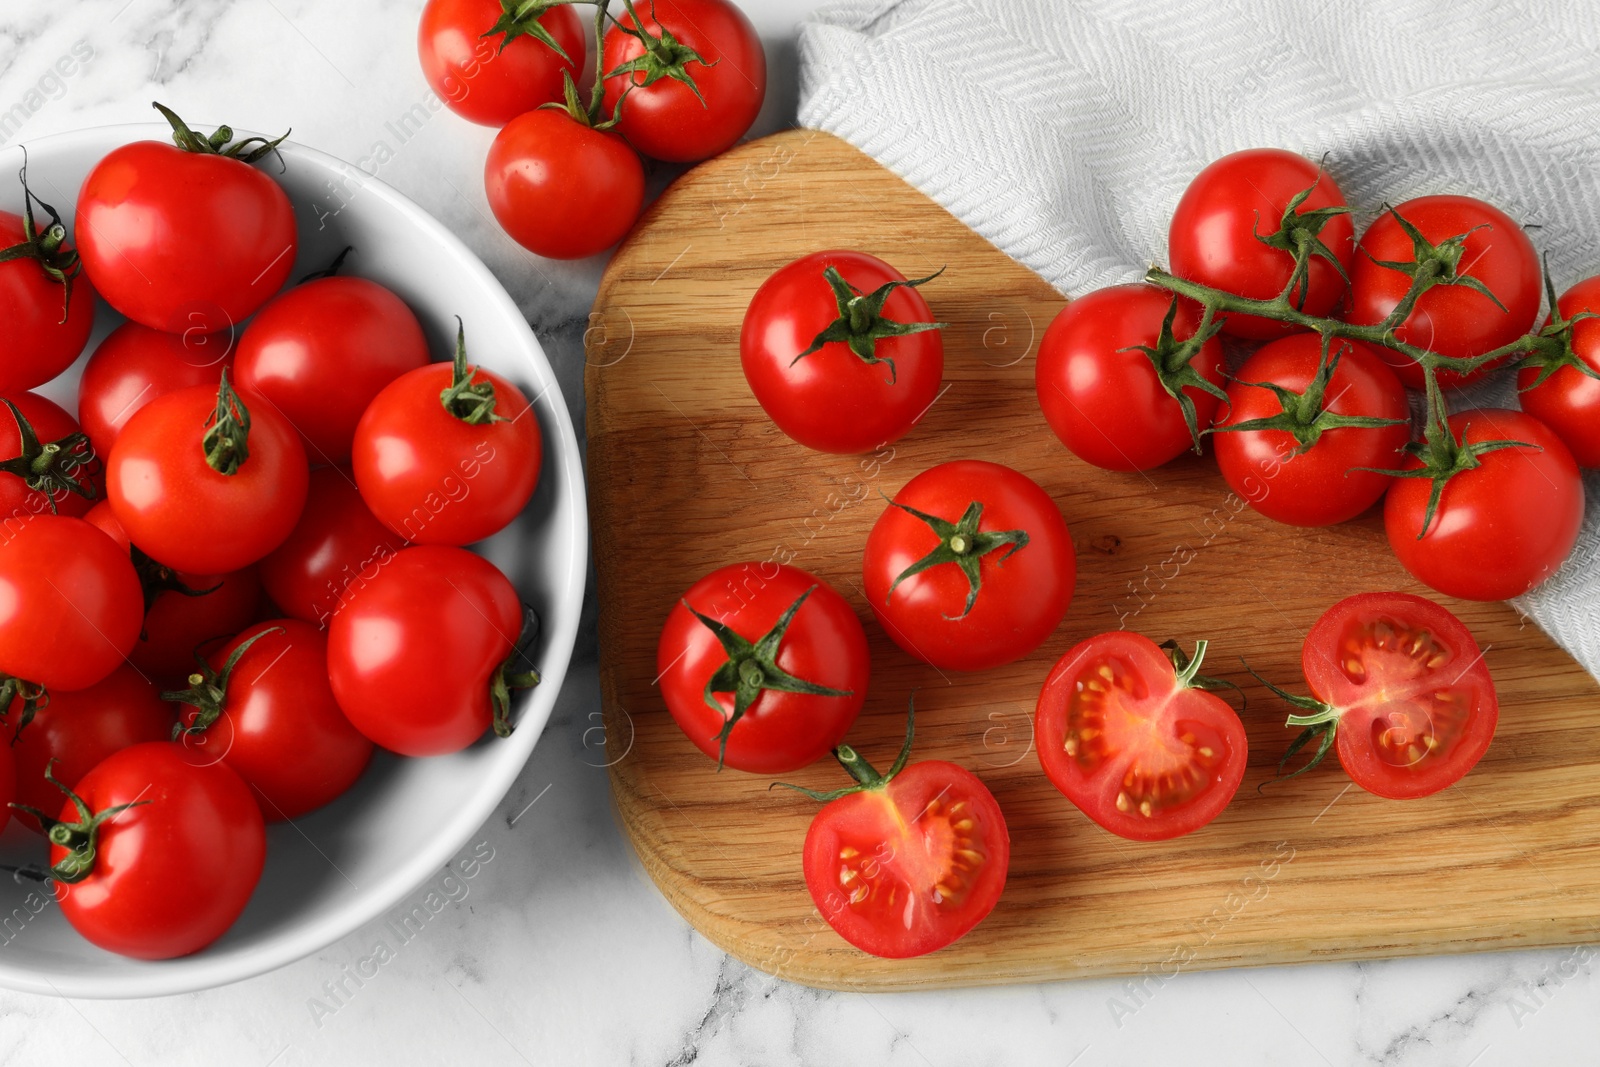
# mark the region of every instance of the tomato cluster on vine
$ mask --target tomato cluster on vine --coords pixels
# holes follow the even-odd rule
[[[624,0],[626,11],[619,19],[608,12],[608,0],[429,0],[419,24],[418,49],[424,76],[445,105],[472,122],[500,128],[487,154],[484,177],[488,202],[497,221],[515,241],[539,255],[559,259],[586,258],[612,247],[632,228],[644,205],[647,176],[641,156],[668,163],[693,163],[718,155],[738,141],[755,121],[766,93],[766,59],[759,37],[746,16],[728,0],[638,0]],[[575,85],[590,58],[596,76],[586,104]],[[591,56],[577,5],[594,7]]]
[[[298,251],[294,207],[276,180],[252,163],[272,157],[281,141],[198,133],[162,105],[174,142],[138,141],[116,148],[93,165],[79,192],[72,230],[23,184],[23,214],[0,214],[0,508],[0,827],[13,816],[49,839],[47,862],[14,871],[52,883],[66,919],[95,945],[136,958],[168,958],[200,950],[228,930],[250,899],[266,861],[266,823],[297,819],[347,793],[380,747],[407,756],[445,754],[511,729],[510,691],[538,684],[528,658],[537,622],[496,565],[465,548],[506,528],[532,498],[543,459],[539,420],[518,385],[468,361],[465,324],[457,324],[453,359],[436,362],[420,321],[400,295],[372,280],[339,273],[346,258],[285,288]],[[78,386],[78,419],[30,390],[55,378],[84,351],[100,299],[124,319],[89,355]]]

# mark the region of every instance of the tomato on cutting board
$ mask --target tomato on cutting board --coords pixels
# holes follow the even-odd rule
[[[1353,228],[1342,193],[1333,179],[1307,158],[1278,148],[1258,148],[1228,154],[1209,164],[1189,183],[1174,212],[1169,229],[1169,253],[1173,275],[1244,297],[1272,300],[1294,281],[1290,301],[1307,315],[1328,316],[1345,294],[1354,251]],[[1228,316],[1222,332],[1244,339],[1267,340],[1295,331],[1299,327],[1243,314]],[[1306,272],[1294,278],[1296,248],[1311,250]]]
[[[861,252],[828,251],[807,255],[778,270],[760,286],[746,311],[740,334],[740,365],[756,399],[783,432],[808,448],[834,453],[859,453],[899,439],[917,423],[938,397],[944,366],[941,328],[918,289],[938,275],[911,281],[883,260]]]
[[[908,764],[914,734],[913,712],[908,715],[906,742],[888,772],[881,775],[850,746],[841,746],[833,753],[857,784],[829,793],[799,790],[812,798],[828,802],[813,818],[804,844],[803,869],[806,886],[823,918],[849,943],[875,956],[904,959],[926,954],[959,940],[987,917],[1003,892],[1009,867],[1010,835],[998,801],[978,777],[956,764],[935,759]]]
[[[1052,322],[1042,339],[1036,365],[1036,389],[1043,413],[1055,434],[1076,456],[1096,466],[1113,471],[1144,471],[1164,464],[1190,448],[1199,448],[1199,430],[1209,426],[1223,393],[1224,353],[1215,335],[1193,343],[1203,319],[1198,305],[1147,283],[1102,288],[1070,302]]]
[[[1165,840],[1197,830],[1218,817],[1237,792],[1247,764],[1247,741],[1243,725],[1231,705],[1207,689],[1229,684],[1199,675],[1207,644],[1200,641],[1191,659],[1175,649],[1172,658],[1148,638],[1134,632],[1120,631],[1095,636],[1070,649],[1056,664],[1042,687],[1036,710],[1035,733],[1040,761],[1051,782],[1086,815],[1112,833],[1134,840]]]
[[[814,762],[842,740],[864,703],[869,675],[869,654],[862,626],[847,602],[821,579],[794,567],[769,561],[731,565],[712,572],[695,583],[666,616],[657,651],[658,683],[668,710],[694,746],[719,763],[753,773],[787,773]]]
[[[1053,499],[1033,481],[1013,469],[988,461],[964,460],[940,464],[911,479],[890,502],[868,536],[863,561],[863,580],[867,599],[885,632],[909,654],[942,669],[980,670],[1011,662],[1031,652],[1054,632],[1070,606],[1076,575],[1076,561],[1070,533]]]
[[[1293,774],[1312,769],[1333,747],[1353,782],[1382,798],[1407,799],[1430,795],[1458,781],[1474,767],[1488,749],[1498,721],[1498,703],[1494,684],[1480,649],[1467,627],[1444,606],[1408,593],[1384,592],[1352,596],[1332,606],[1309,631],[1302,649],[1302,667],[1312,694],[1310,700],[1270,687],[1301,711],[1287,722],[1304,730],[1285,755],[1285,762],[1314,739],[1319,745],[1312,760]]]

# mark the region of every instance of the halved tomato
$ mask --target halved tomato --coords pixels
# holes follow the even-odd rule
[[[1200,642],[1192,659],[1175,651],[1176,664],[1154,643],[1138,633],[1119,631],[1095,636],[1074,647],[1056,663],[1039,696],[1035,724],[1040,761],[1053,784],[1091,819],[1114,834],[1134,840],[1160,840],[1184,835],[1209,823],[1226,807],[1240,786],[1247,761],[1247,740],[1240,718],[1227,702],[1205,689],[1225,683],[1198,675],[1207,643]]]
[[[1379,796],[1403,800],[1429,795],[1459,780],[1479,761],[1491,743],[1498,719],[1497,694],[1482,653],[1468,628],[1447,608],[1421,597],[1395,591],[1350,596],[1331,607],[1310,630],[1302,650],[1302,666],[1314,699],[1287,698],[1309,714],[1291,716],[1288,724],[1306,728],[1290,753],[1319,737],[1318,751],[1307,770],[1335,745],[1340,762],[1356,784]]]

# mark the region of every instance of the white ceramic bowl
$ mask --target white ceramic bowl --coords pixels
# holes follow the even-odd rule
[[[29,992],[88,998],[146,997],[198,990],[262,973],[319,950],[371,921],[450,861],[491,815],[522,769],[551,712],[574,646],[586,576],[588,536],[580,454],[567,408],[551,368],[519,309],[483,264],[435,219],[382,182],[326,154],[285,142],[283,170],[271,159],[259,163],[283,185],[296,209],[301,247],[293,279],[324,266],[345,244],[356,246],[346,271],[379,281],[403,297],[422,321],[436,359],[453,353],[456,314],[464,319],[471,358],[517,383],[533,400],[543,433],[544,459],[537,492],[518,521],[479,549],[503,569],[544,621],[534,658],[544,683],[518,698],[511,739],[486,738],[460,754],[426,759],[402,759],[382,753],[349,794],[296,823],[269,826],[266,871],[241,920],[221,939],[196,955],[172,961],[141,962],[99,950],[75,933],[52,902],[34,915],[27,898],[40,890],[0,874],[0,984]],[[75,196],[91,166],[114,147],[137,139],[168,139],[168,127],[142,124],[89,129],[27,143],[29,185],[71,225]],[[44,842],[13,821],[0,838],[0,863],[40,862]],[[0,152],[0,206],[19,211],[22,151],[12,146]],[[73,411],[78,366],[43,391]],[[120,320],[103,303],[89,350]]]

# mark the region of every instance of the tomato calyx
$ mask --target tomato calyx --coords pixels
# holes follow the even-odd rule
[[[1515,365],[1515,369],[1537,368],[1538,373],[1530,384],[1518,390],[1523,393],[1539,387],[1563,367],[1572,367],[1579,372],[1592,378],[1600,379],[1600,372],[1586,360],[1578,356],[1572,345],[1573,329],[1578,322],[1598,317],[1593,313],[1585,311],[1568,318],[1561,314],[1553,283],[1546,263],[1543,280],[1549,310],[1549,322],[1531,339],[1534,343],[1527,355]]]
[[[161,593],[172,592],[184,597],[195,598],[205,596],[221,588],[222,582],[204,589],[196,589],[186,584],[174,570],[154,560],[136,546],[130,545],[130,557],[140,581],[144,603],[144,612],[148,613]]]
[[[1276,396],[1282,410],[1276,415],[1246,420],[1230,425],[1213,427],[1208,433],[1255,431],[1278,431],[1290,434],[1298,444],[1291,457],[1311,451],[1325,431],[1341,428],[1377,428],[1404,424],[1408,420],[1345,415],[1334,412],[1326,406],[1326,393],[1347,344],[1330,353],[1330,336],[1322,337],[1322,355],[1317,372],[1304,390],[1297,392],[1273,382],[1246,382],[1236,379],[1241,385],[1268,390]]]
[[[464,325],[458,315],[458,332],[451,385],[440,392],[441,403],[450,415],[470,425],[481,425],[508,421],[495,410],[496,396],[493,384],[487,377],[474,381],[479,369],[467,361],[464,340]]]
[[[1209,305],[1204,307],[1202,321],[1192,336],[1181,342],[1176,340],[1173,327],[1179,307],[1179,298],[1175,294],[1162,321],[1155,346],[1135,345],[1120,350],[1141,352],[1149,359],[1163,388],[1179,405],[1186,425],[1190,432],[1195,453],[1200,454],[1202,450],[1202,438],[1195,404],[1185,390],[1193,388],[1214,396],[1225,403],[1227,398],[1223,389],[1199,373],[1192,362],[1201,352],[1204,344],[1218,334],[1222,328],[1223,320],[1217,317]]]
[[[166,702],[186,704],[196,709],[193,719],[187,727],[178,722],[173,729],[173,739],[177,740],[185,734],[194,735],[203,734],[221,715],[232,673],[242,656],[255,644],[266,636],[286,632],[282,627],[269,627],[251,636],[232,651],[219,671],[215,669],[202,657],[196,654],[198,669],[187,677],[188,689],[162,692],[160,698]]]
[[[769,789],[780,786],[800,793],[818,802],[825,803],[856,793],[873,790],[883,790],[907,766],[914,741],[914,692],[908,700],[906,735],[901,747],[888,771],[881,774],[851,746],[842,744],[832,749],[832,754],[853,780],[854,784],[830,791],[819,791],[784,782],[774,782]]]
[[[534,688],[541,683],[542,677],[529,658],[528,651],[537,640],[541,624],[540,617],[531,607],[524,605],[524,623],[517,644],[508,658],[498,666],[490,680],[491,702],[493,711],[492,728],[497,737],[508,738],[515,728],[510,721],[512,691]]]
[[[539,109],[560,110],[580,125],[602,132],[613,129],[619,122],[624,99],[632,89],[631,85],[619,96],[611,116],[605,119],[600,118],[604,114],[600,91],[595,90],[590,106],[584,107],[576,86],[569,72],[563,70],[563,100],[559,102],[549,102],[539,105]]]
[[[944,615],[947,620],[956,621],[970,613],[977,600],[982,585],[980,560],[984,556],[1008,545],[1008,550],[995,561],[996,567],[1029,544],[1029,536],[1025,530],[983,531],[978,530],[984,506],[981,501],[972,501],[958,522],[954,523],[890,499],[890,505],[903,511],[927,525],[940,540],[934,549],[900,573],[890,587],[884,602],[891,600],[896,589],[906,579],[937,566],[954,563],[964,572],[969,588],[964,607],[959,615]]]
[[[57,513],[57,499],[67,493],[73,493],[87,499],[95,499],[96,493],[92,482],[78,479],[77,474],[93,464],[96,457],[86,433],[78,430],[54,442],[41,443],[32,425],[10,399],[0,398],[15,420],[20,442],[19,455],[0,463],[0,470],[22,479],[28,488],[45,495],[52,513]]]
[[[1253,234],[1261,244],[1286,252],[1295,258],[1295,267],[1282,294],[1298,309],[1303,307],[1310,285],[1310,263],[1313,258],[1321,258],[1329,262],[1348,286],[1350,281],[1347,271],[1338,257],[1321,238],[1322,231],[1333,218],[1351,213],[1349,206],[1337,205],[1303,212],[1299,210],[1316,190],[1323,172],[1319,164],[1317,178],[1311,185],[1297,193],[1286,205],[1276,232],[1264,236],[1256,229]],[[1299,296],[1293,295],[1298,287]]]
[[[707,707],[725,717],[724,725],[716,736],[719,743],[718,771],[723,767],[730,732],[764,690],[818,696],[840,697],[853,695],[853,690],[842,690],[824,686],[795,677],[777,665],[776,658],[785,634],[798,611],[818,586],[813,585],[797,598],[758,641],[752,643],[724,623],[701,613],[685,600],[682,605],[716,636],[728,658],[706,682],[702,697]],[[734,694],[734,709],[730,716],[717,700],[715,693]]]
[[[228,125],[219,125],[209,137],[204,137],[194,131],[174,112],[157,101],[151,104],[167,120],[173,131],[172,139],[176,146],[186,152],[207,155],[218,155],[248,164],[275,152],[292,131],[288,130],[275,139],[254,136],[233,142],[234,130]]]
[[[20,714],[13,730],[12,744],[17,743],[22,731],[34,718],[38,711],[48,706],[49,694],[42,685],[0,673],[0,724],[7,724],[7,717],[14,702],[21,700]]]
[[[1291,714],[1286,721],[1287,727],[1303,727],[1302,731],[1288,746],[1278,764],[1276,775],[1270,782],[1282,781],[1296,777],[1313,769],[1321,763],[1335,743],[1337,727],[1345,710],[1310,697],[1293,694],[1269,681],[1245,663],[1245,667],[1259,682],[1292,707],[1300,709],[1307,714]],[[1317,749],[1308,763],[1285,775],[1284,769],[1292,758],[1307,746],[1314,739],[1318,741]],[[1263,782],[1258,791],[1269,783]]]
[[[570,56],[539,20],[550,11],[574,0],[501,0],[502,14],[489,30],[480,35],[481,39],[489,39],[498,35],[502,37],[497,54],[501,53],[512,41],[524,36],[532,37],[547,46],[568,63],[572,62]]]
[[[1413,244],[1413,260],[1409,262],[1379,260],[1362,250],[1374,264],[1403,274],[1412,279],[1408,292],[1389,314],[1385,324],[1397,325],[1406,319],[1423,293],[1437,286],[1461,286],[1479,293],[1491,300],[1503,313],[1507,309],[1497,296],[1478,278],[1461,272],[1460,266],[1467,237],[1481,229],[1493,228],[1486,222],[1434,244],[1392,206],[1384,205],[1383,210],[1392,216]]]
[[[1229,680],[1205,675],[1199,673],[1209,646],[1209,641],[1205,639],[1196,640],[1193,654],[1186,654],[1176,640],[1168,639],[1159,645],[1173,665],[1176,687],[1181,690],[1190,688],[1211,691],[1230,689],[1239,693],[1242,704],[1247,704],[1247,698],[1242,688]]]
[[[48,278],[63,286],[62,316],[57,324],[65,324],[69,316],[73,285],[83,268],[78,252],[64,247],[67,236],[66,229],[57,210],[33,194],[26,181],[26,153],[19,176],[24,192],[24,241],[0,250],[0,263],[23,259],[34,259]],[[33,210],[35,203],[50,217],[50,224],[42,230],[37,225]]]
[[[355,250],[353,245],[346,245],[326,267],[306,274],[298,280],[297,285],[304,285],[312,281],[335,277],[339,274],[348,256]]]
[[[209,467],[226,476],[233,476],[249,458],[248,437],[251,424],[250,412],[230,383],[228,369],[224,368],[220,377],[217,405],[213,413],[207,420],[201,444]]]
[[[879,340],[942,329],[948,324],[935,322],[901,322],[885,317],[882,312],[887,299],[899,287],[915,289],[941,276],[944,268],[924,278],[903,281],[891,280],[870,293],[865,293],[844,279],[836,267],[829,265],[824,271],[824,277],[835,295],[839,317],[817,334],[807,349],[795,356],[790,365],[821,350],[827,344],[837,342],[846,344],[854,354],[867,365],[886,364],[889,370],[888,384],[895,384],[897,373],[893,359],[876,355],[876,345]]]
[[[627,12],[632,21],[631,26],[616,19],[616,26],[621,32],[638,40],[645,49],[641,55],[618,66],[604,75],[605,79],[627,75],[631,84],[645,89],[665,77],[677,81],[689,88],[704,108],[708,107],[697,84],[686,68],[693,62],[709,68],[718,64],[720,60],[709,63],[694,49],[682,43],[657,19],[661,34],[653,35],[645,30],[631,0],[624,0]],[[631,76],[642,72],[644,76],[642,83]],[[656,18],[653,0],[651,1],[652,19]]]
[[[83,799],[54,776],[53,767],[57,760],[51,759],[45,767],[45,778],[72,801],[78,812],[79,822],[62,821],[33,806],[12,802],[9,807],[33,816],[45,831],[50,842],[67,850],[67,854],[49,868],[48,875],[27,869],[11,869],[15,876],[27,876],[42,881],[48,878],[67,884],[81,882],[93,872],[97,856],[98,837],[101,826],[113,820],[124,811],[152,802],[142,799],[110,807],[98,813],[93,813]]]

